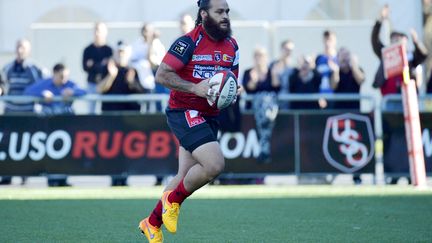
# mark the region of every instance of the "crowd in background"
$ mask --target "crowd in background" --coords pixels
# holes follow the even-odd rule
[[[87,94],[131,94],[166,93],[170,91],[155,82],[155,73],[167,50],[159,39],[161,33],[149,23],[143,25],[138,39],[130,44],[125,40],[119,40],[113,48],[107,44],[108,29],[105,23],[100,22],[95,24],[93,40],[83,51],[82,66],[87,75],[87,88],[82,89],[69,79],[69,70],[63,63],[56,63],[52,70],[52,75],[45,75],[39,67],[30,61],[31,43],[26,39],[17,40],[15,60],[3,67],[0,79],[0,95],[28,95],[40,97],[42,101],[38,103],[10,101],[5,103],[5,113],[9,114],[27,112],[34,112],[45,115],[66,114],[73,114],[71,97]],[[254,65],[246,70],[241,77],[241,82],[247,94],[254,95],[253,101],[246,104],[246,108],[253,108],[262,150],[258,160],[263,163],[271,163],[270,148],[270,140],[276,117],[280,110],[311,109],[341,109],[359,111],[360,101],[336,101],[321,99],[314,101],[278,101],[278,94],[359,94],[361,86],[365,80],[365,74],[355,53],[341,45],[338,45],[336,33],[327,29],[322,35],[323,49],[318,55],[302,54],[294,61],[295,43],[288,39],[281,43],[278,58],[269,62],[268,51],[263,47],[257,47],[251,57],[254,61]],[[432,58],[428,57],[428,52],[432,47],[432,0],[423,0],[424,10],[425,45],[419,38],[415,31],[411,30],[410,35],[414,48],[408,54],[411,76],[421,88],[423,79],[427,81],[427,92],[432,94]],[[400,93],[401,79],[385,79],[381,57],[381,50],[386,42],[379,39],[382,23],[389,20],[389,6],[384,6],[371,30],[371,45],[380,62],[372,86],[381,90],[382,95]],[[120,103],[104,102],[100,108],[103,113],[122,111],[140,111],[140,104],[133,102]],[[195,24],[191,15],[183,15],[180,21],[180,34],[185,34],[194,28]],[[409,40],[408,34],[393,30],[390,37],[391,43],[401,42],[406,46]],[[222,112],[221,118],[233,121],[240,112],[238,104]],[[65,176],[49,177],[49,183],[53,185],[66,185]],[[125,176],[112,176],[112,185],[125,185]],[[401,107],[400,103],[389,103],[387,108],[393,110],[401,110]],[[89,106],[90,113],[95,113],[98,108],[93,101]],[[235,122],[231,126],[221,129],[230,130],[239,127]],[[62,96],[65,101],[53,101],[54,96]],[[162,112],[162,107],[158,105],[152,108]],[[3,178],[3,183],[7,183],[8,178]],[[158,178],[157,183],[161,183],[162,178]],[[419,68],[425,62],[424,69]]]

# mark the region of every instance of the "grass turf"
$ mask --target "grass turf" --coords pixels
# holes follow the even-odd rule
[[[164,230],[165,242],[351,242],[432,242],[432,190],[418,191],[410,187],[362,187],[308,186],[279,187],[253,186],[212,186],[201,189],[183,204],[177,235],[172,235]],[[144,242],[144,238],[138,234],[137,223],[150,212],[162,190],[162,187],[84,189],[80,188],[50,189],[8,188],[0,188],[0,242]]]

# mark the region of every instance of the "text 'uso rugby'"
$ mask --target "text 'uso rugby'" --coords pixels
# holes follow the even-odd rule
[[[236,97],[237,89],[237,81],[236,77],[233,72],[228,70],[224,70],[218,72],[210,79],[209,84],[217,82],[218,84],[212,87],[212,89],[219,91],[219,96],[215,97],[208,98],[207,100],[210,106],[216,107],[219,109],[223,109],[229,106],[233,102]]]

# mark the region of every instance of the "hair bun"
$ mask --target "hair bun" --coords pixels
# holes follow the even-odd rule
[[[201,0],[198,0],[197,3],[197,4],[199,8],[201,4]]]

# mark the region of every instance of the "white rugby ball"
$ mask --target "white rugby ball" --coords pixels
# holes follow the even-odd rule
[[[237,89],[237,81],[236,77],[232,71],[228,70],[218,71],[209,81],[210,84],[215,83],[220,83],[211,88],[219,92],[219,96],[211,97],[207,99],[209,105],[218,109],[223,109],[231,105],[236,97]]]

